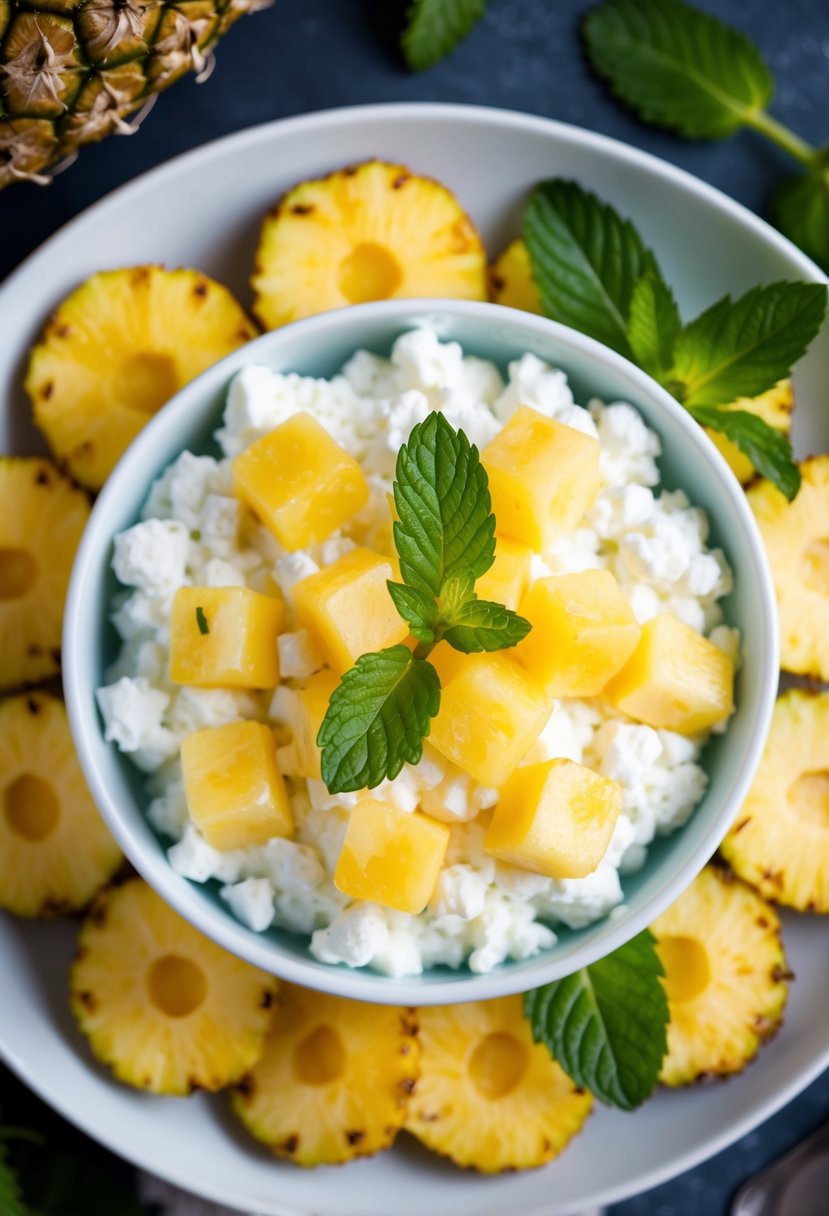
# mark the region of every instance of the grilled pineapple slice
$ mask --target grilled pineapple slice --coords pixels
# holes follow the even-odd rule
[[[254,312],[266,328],[273,329],[302,317],[351,304],[391,298],[446,297],[479,300],[486,299],[486,255],[476,229],[452,193],[438,182],[412,174],[405,166],[375,160],[336,171],[325,178],[302,182],[287,193],[263,223],[252,281],[255,294]]]
[[[183,920],[142,880],[134,879],[100,893],[81,929],[78,954],[71,970],[71,1005],[83,1033],[88,1037],[93,1053],[125,1083],[157,1094],[186,1095],[198,1089],[214,1091],[238,1080],[259,1059],[272,1018],[276,984],[271,977],[226,952]]]
[[[489,275],[490,297],[494,303],[543,315],[544,311],[532,273],[528,250],[522,238],[515,238],[503,251],[490,267]]]
[[[370,1155],[390,1146],[404,1121],[409,1096],[415,1086],[418,1064],[417,1023],[412,1010],[356,1002],[283,984],[279,991],[274,1029],[268,1038],[262,1058],[240,1084],[233,1097],[233,1109],[253,1136],[279,1155],[304,1166],[343,1164],[357,1157]]]
[[[745,411],[757,415],[776,430],[788,436],[791,428],[791,416],[795,405],[792,381],[787,379],[781,381],[765,393],[753,398],[739,398],[725,408]],[[755,475],[755,468],[747,456],[730,440],[720,433],[706,428],[707,433],[722,454],[742,485],[747,485]]]
[[[84,907],[120,866],[123,857],[100,817],[85,782],[75,754],[64,705],[52,695],[35,691],[0,702],[0,906],[22,917],[51,917],[67,914]]]
[[[41,342],[32,350],[25,386],[33,405],[35,419],[56,457],[78,481],[89,488],[98,489],[128,445],[151,417],[179,389],[211,365],[256,335],[242,308],[227,289],[193,269],[168,270],[154,265],[96,273],[64,300],[47,325]]]
[[[829,615],[829,455],[823,455],[801,462],[802,485],[797,497],[790,503],[768,480],[760,480],[748,490],[747,495],[762,535],[771,568],[778,606],[782,668],[788,671],[829,680],[829,631],[826,626]]]
[[[0,688],[8,689],[58,674],[60,667],[60,649],[63,608],[74,554],[89,515],[89,504],[85,494],[71,485],[49,461],[37,458],[0,457]]]
[[[490,1001],[420,1009],[418,1015],[420,1023],[421,1073],[410,1106],[405,1127],[429,1148],[452,1159],[456,1164],[488,1173],[539,1166],[556,1156],[581,1127],[592,1107],[592,1096],[576,1087],[542,1045],[535,1044],[523,1013],[520,995]]]
[[[661,1081],[668,1086],[679,1086],[741,1071],[782,1022],[787,995],[787,973],[778,917],[773,909],[750,888],[721,869],[709,865],[666,912],[651,926],[665,973],[664,983],[669,1003],[668,1051],[662,1066]]]
[[[778,698],[764,754],[751,790],[721,850],[732,869],[769,900],[801,910],[829,913],[829,694],[792,689]]]

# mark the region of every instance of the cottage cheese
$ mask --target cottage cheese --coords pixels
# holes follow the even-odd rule
[[[388,499],[397,451],[414,425],[435,408],[483,448],[522,403],[600,439],[603,487],[584,524],[533,558],[531,577],[605,567],[617,578],[641,623],[668,609],[737,660],[740,634],[723,623],[720,601],[731,589],[731,572],[721,551],[708,548],[708,519],[682,492],[659,489],[660,440],[631,405],[623,402],[576,404],[564,373],[528,353],[510,365],[506,383],[493,363],[468,356],[427,329],[416,329],[396,341],[390,360],[359,351],[330,382],[249,365],[232,382],[218,438],[222,459],[183,453],[152,487],[140,522],[116,538],[113,569],[123,588],[111,615],[123,648],[98,699],[107,737],[148,775],[148,819],[171,842],[168,858],[175,871],[196,882],[217,881],[230,912],[257,933],[275,925],[310,936],[310,950],[318,960],[404,977],[437,965],[488,972],[507,959],[525,959],[554,944],[558,925],[580,928],[612,913],[623,901],[622,877],[642,867],[650,841],[685,824],[706,789],[706,774],[699,761],[706,736],[689,738],[630,722],[600,699],[559,701],[524,763],[566,756],[621,784],[624,808],[598,870],[583,879],[554,880],[497,862],[483,850],[485,828],[498,791],[480,786],[426,743],[422,760],[376,792],[407,813],[418,809],[451,825],[449,850],[428,909],[417,917],[350,900],[334,888],[332,877],[356,794],[331,795],[320,781],[289,780],[297,839],[274,839],[261,847],[219,853],[200,836],[188,817],[177,753],[190,732],[248,717],[267,722],[289,736],[296,685],[324,664],[309,632],[297,626],[291,607],[295,583],[336,560],[356,543],[388,546]],[[310,412],[362,463],[370,484],[370,502],[341,533],[306,551],[287,554],[233,495],[229,461],[257,439],[301,409]],[[168,681],[169,615],[173,593],[181,584],[265,588],[276,583],[286,600],[286,628],[278,642],[282,685],[272,694],[177,687]]]

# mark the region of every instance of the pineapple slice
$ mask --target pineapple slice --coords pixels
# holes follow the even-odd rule
[[[24,385],[32,401],[35,419],[56,457],[80,483],[92,489],[99,489],[126,448],[154,413],[183,386],[215,362],[254,337],[256,332],[239,304],[224,287],[195,270],[167,270],[157,266],[140,267],[102,272],[91,277],[61,303],[31,355]]]
[[[100,894],[80,931],[79,948],[70,976],[71,1008],[97,1059],[112,1068],[119,1081],[157,1094],[186,1095],[198,1089],[216,1091],[240,1079],[260,1057],[272,1019],[277,981],[225,951],[185,922],[142,880],[134,879]]]
[[[542,315],[544,311],[532,273],[528,250],[522,238],[516,238],[506,247],[492,265],[489,273],[490,297],[493,302],[506,306]]]
[[[332,695],[339,682],[338,676],[328,670],[322,670],[309,677],[301,689],[289,688],[283,685],[278,691],[277,695],[288,710],[284,724],[291,732],[290,741],[277,749],[277,760],[281,772],[289,776],[320,779],[321,773],[320,750],[317,745],[316,740]]]
[[[789,690],[778,699],[764,753],[749,795],[720,850],[736,874],[751,884],[767,899],[803,911],[829,913],[829,693]]]
[[[765,393],[755,398],[738,398],[725,408],[745,411],[757,415],[776,430],[787,436],[791,429],[791,418],[795,403],[792,383],[789,379],[781,381]],[[742,485],[747,485],[756,475],[756,470],[747,456],[730,440],[720,433],[706,428],[708,435],[722,454]]]
[[[54,917],[82,909],[119,868],[123,856],[102,821],[86,784],[74,750],[64,705],[44,692],[32,692],[0,702],[0,906],[22,917]]]
[[[777,913],[750,888],[721,869],[709,865],[663,915],[651,927],[665,974],[663,981],[669,1001],[668,1051],[662,1066],[661,1081],[668,1086],[679,1086],[741,1071],[782,1022],[787,995],[788,974]]]
[[[170,678],[174,683],[204,687],[259,689],[274,688],[279,682],[277,638],[282,623],[283,607],[281,600],[243,587],[208,588],[187,586],[179,588],[173,599],[170,626]]]
[[[431,179],[415,176],[404,166],[372,160],[293,187],[265,219],[257,249],[252,284],[255,293],[254,312],[266,328],[272,329],[306,316],[353,304],[392,298],[441,297],[481,300],[486,298],[486,253],[474,225],[450,191]]]
[[[527,546],[503,536],[497,536],[493,565],[475,582],[475,593],[481,599],[490,600],[504,605],[512,610],[516,610],[529,585],[532,550]]]
[[[405,812],[393,805],[376,799],[367,798],[358,802],[350,813],[345,837],[334,874],[334,883],[341,892],[356,900],[371,901],[404,913],[417,914],[422,912],[433,895],[449,842],[449,828],[423,814]]]
[[[273,733],[266,725],[253,721],[236,721],[225,725],[203,729],[185,737],[181,749],[181,761],[186,799],[191,819],[210,845],[222,851],[261,845],[272,837],[292,837],[294,826],[289,796],[276,762],[276,744]]]
[[[772,572],[778,608],[782,667],[787,671],[814,676],[825,681],[829,680],[829,630],[825,627],[829,610],[829,454],[801,462],[802,486],[796,498],[791,504],[769,481],[761,480],[748,489],[747,495],[761,532]]]
[[[510,996],[501,999],[418,1010],[420,1026],[421,1072],[404,1126],[428,1148],[452,1159],[457,1165],[488,1173],[537,1167],[557,1156],[582,1126],[592,1108],[592,1096],[576,1087],[542,1045],[535,1043],[522,1010],[522,996]]]
[[[233,1109],[250,1133],[279,1156],[306,1167],[341,1164],[389,1148],[404,1121],[418,1071],[418,1030],[415,1010],[360,1003],[282,983],[278,994],[275,1025],[266,1042],[264,1054],[233,1095]]]

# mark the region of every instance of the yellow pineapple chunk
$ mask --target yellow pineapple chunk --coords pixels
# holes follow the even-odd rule
[[[636,647],[641,631],[627,600],[612,574],[602,568],[578,573],[559,575],[538,579],[521,601],[519,612],[533,625],[531,631],[515,649],[515,656],[535,681],[552,697],[591,697],[599,694],[610,678],[622,668]]]
[[[499,531],[539,552],[545,551],[562,529],[575,528],[596,498],[600,485],[598,439],[549,418],[530,407],[521,405],[484,450],[481,458],[488,475],[493,510]]]
[[[282,622],[283,608],[281,600],[241,587],[210,588],[202,587],[182,587],[176,592],[172,606],[170,632],[170,678],[174,683],[204,687],[245,688],[260,689],[275,687],[279,681],[277,638]]]
[[[201,730],[186,737],[180,750],[186,800],[192,821],[210,845],[222,851],[259,845],[274,837],[291,837],[294,828],[289,796],[276,763],[276,746],[272,731],[266,725],[253,721],[237,721],[225,725]]]
[[[340,891],[356,900],[371,901],[405,913],[418,914],[426,907],[434,891],[449,841],[449,827],[417,812],[405,812],[391,804],[370,797],[358,802],[350,814],[344,842],[334,873],[334,883]]]
[[[499,535],[496,539],[496,549],[493,563],[489,570],[475,582],[475,591],[479,598],[500,603],[513,610],[517,610],[519,603],[529,584],[532,550],[526,545]]]
[[[788,436],[791,428],[791,420],[795,402],[791,380],[782,380],[771,389],[755,398],[740,398],[721,408],[750,412],[758,416],[776,431]],[[706,428],[707,433],[722,454],[742,485],[746,485],[754,478],[756,471],[751,461],[733,442],[721,433]]]
[[[432,721],[429,742],[443,755],[484,785],[499,787],[507,780],[535,741],[549,718],[552,706],[550,698],[533,683],[523,668],[505,655],[496,653],[467,655],[436,651],[432,657],[442,681],[440,712]]]
[[[528,250],[522,238],[515,238],[503,251],[491,266],[489,276],[491,301],[506,306],[543,315],[544,311],[532,273]]]
[[[263,521],[287,550],[294,551],[321,542],[364,506],[368,498],[368,485],[358,462],[333,439],[321,424],[306,412],[299,412],[248,447],[232,464],[236,493]]]
[[[732,660],[708,640],[670,613],[664,613],[643,625],[639,643],[627,663],[605,688],[604,695],[623,713],[654,728],[671,730],[683,734],[693,734],[707,729],[726,718],[733,711],[733,690],[734,668]]]
[[[501,790],[485,840],[485,850],[504,862],[556,879],[585,877],[596,869],[605,854],[622,807],[622,791],[619,785],[568,759],[559,758],[518,768]]]

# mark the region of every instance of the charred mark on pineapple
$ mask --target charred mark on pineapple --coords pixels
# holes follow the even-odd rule
[[[787,967],[778,964],[773,967],[771,973],[771,977],[774,983],[788,982],[795,979],[794,972]]]
[[[312,214],[316,208],[313,204],[296,204],[291,207],[292,214],[299,216],[306,216]]]
[[[355,1146],[361,1143],[365,1138],[366,1134],[364,1130],[347,1130],[345,1134],[346,1140],[350,1146]]]
[[[751,821],[751,817],[750,816],[743,819],[733,827],[732,831],[735,835],[742,831]]]
[[[410,180],[411,176],[410,174],[401,174],[392,180],[392,188],[395,190],[399,190]]]
[[[38,716],[41,712],[41,705],[37,697],[31,695],[26,698],[26,705],[28,712],[34,716]]]
[[[203,280],[199,280],[193,287],[193,295],[197,298],[202,300],[207,297],[209,288],[207,282]]]
[[[248,1102],[253,1096],[256,1088],[256,1084],[252,1075],[248,1073],[241,1078],[237,1085],[237,1092]]]
[[[262,1008],[269,1009],[273,1007],[275,1003],[274,993],[270,990],[265,990],[263,993],[260,1004]]]
[[[297,1150],[299,1146],[299,1135],[293,1134],[285,1139],[279,1147],[287,1153],[294,1154]]]
[[[416,1086],[416,1079],[412,1077],[405,1077],[399,1083],[399,1087],[406,1095],[410,1096],[414,1093]]]

